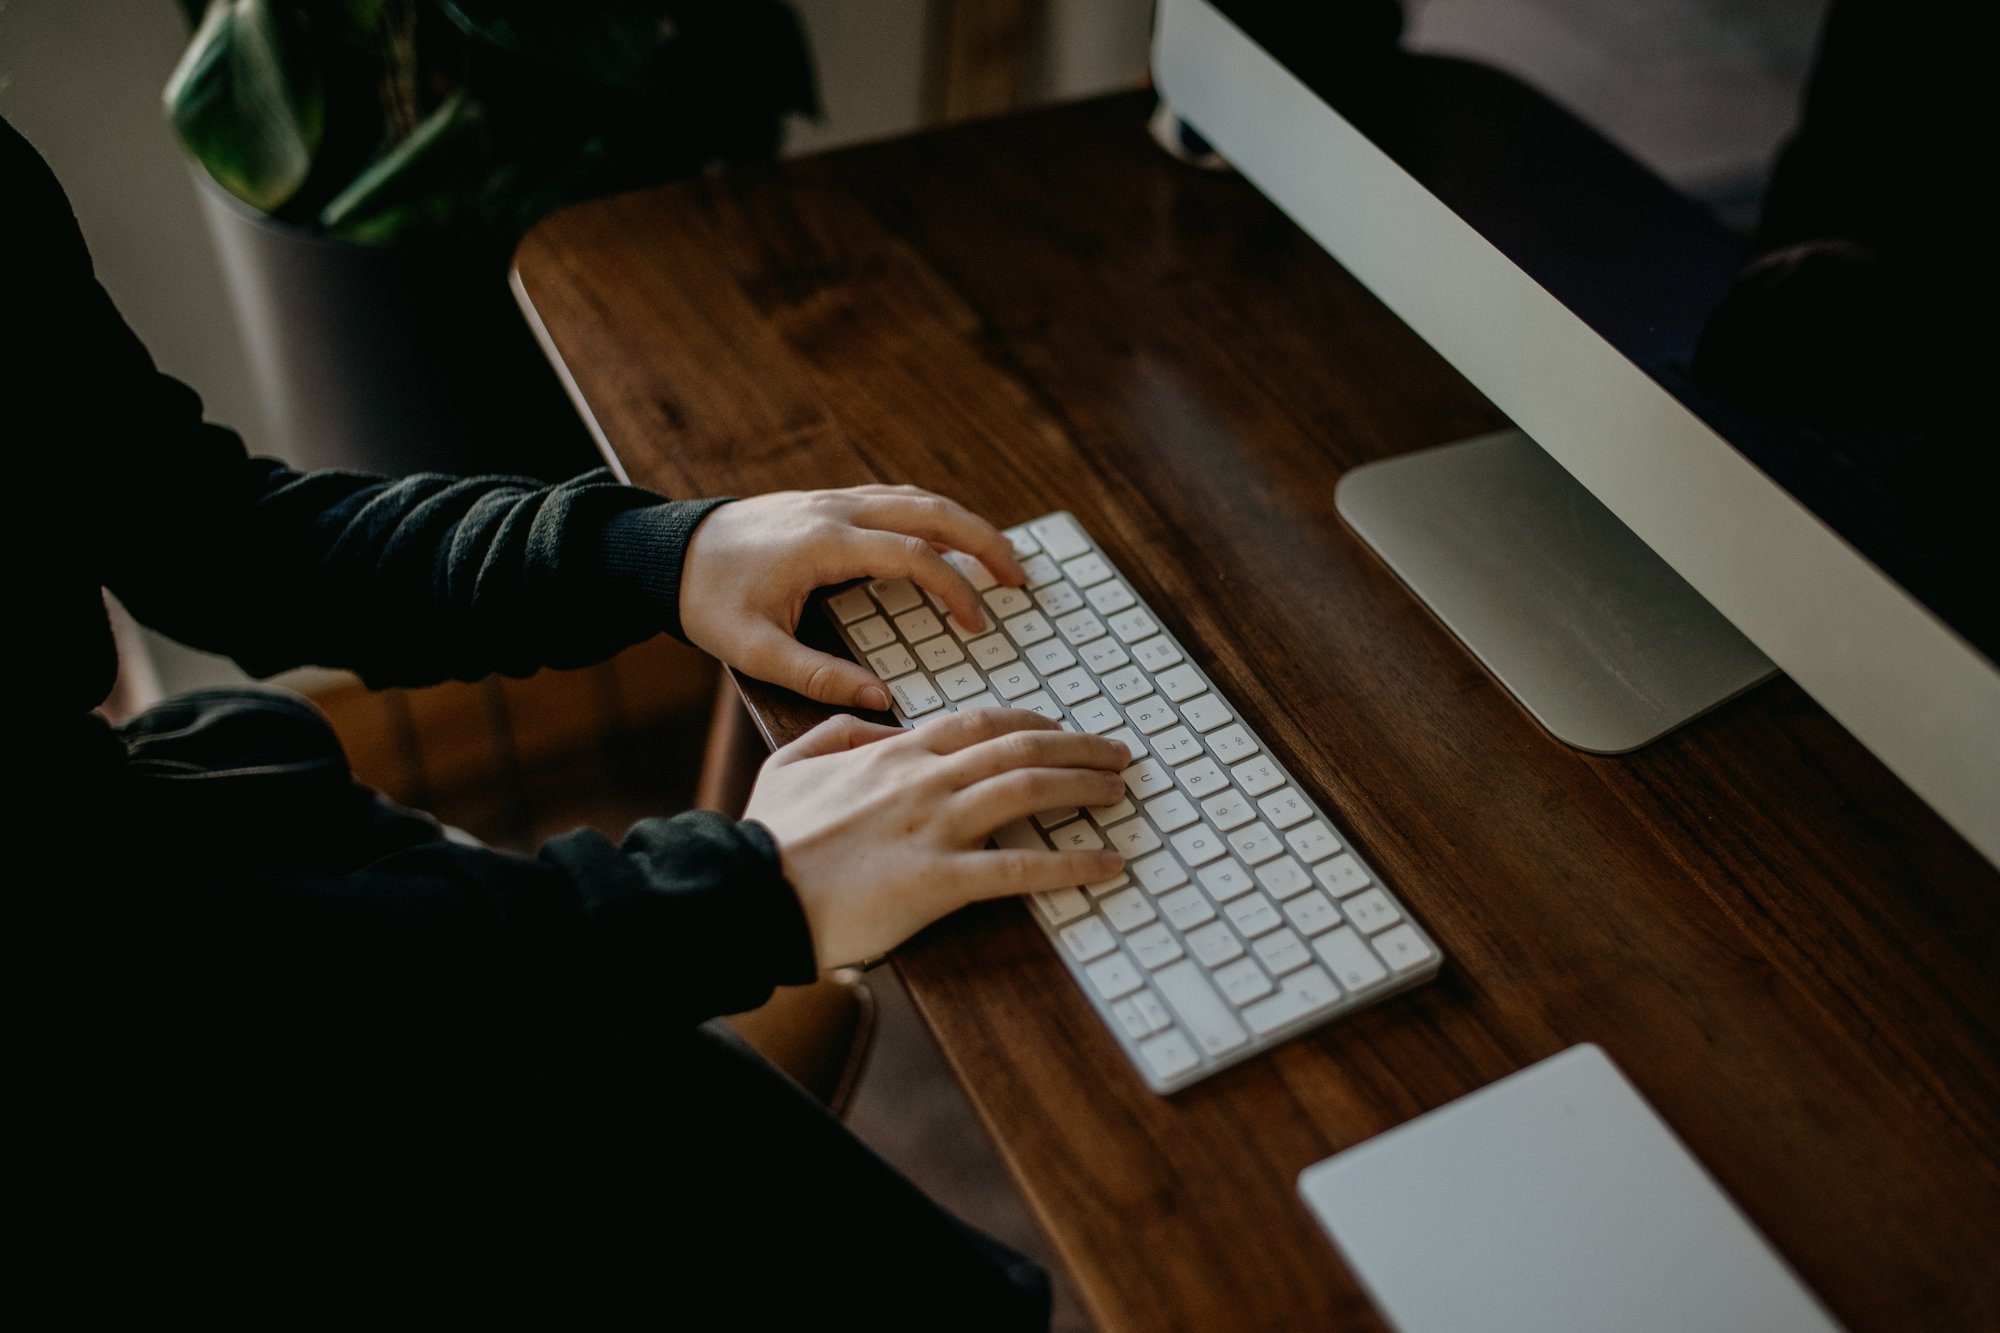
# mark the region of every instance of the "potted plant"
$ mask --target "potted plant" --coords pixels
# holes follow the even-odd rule
[[[817,111],[811,56],[796,15],[778,0],[240,0],[184,0],[194,38],[164,90],[169,116],[188,151],[281,453],[302,466],[349,466],[396,475],[421,470],[567,473],[590,462],[588,442],[512,305],[504,283],[507,260],[523,231],[551,210],[580,199],[777,154],[787,115]]]

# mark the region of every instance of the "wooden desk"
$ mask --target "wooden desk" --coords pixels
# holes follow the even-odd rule
[[[1177,167],[1143,135],[1144,101],[1126,96],[593,203],[548,220],[522,246],[517,279],[609,450],[635,480],[683,496],[903,480],[951,493],[1004,524],[1064,506],[1076,512],[1298,776],[1312,786],[1449,952],[1439,981],[1165,1099],[1145,1091],[1017,903],[992,903],[943,922],[897,953],[903,978],[1105,1329],[1373,1329],[1380,1323],[1294,1194],[1300,1168],[1576,1042],[1599,1042],[1845,1324],[1855,1330],[2000,1328],[2000,878],[1793,685],[1777,681],[1632,757],[1594,759],[1546,736],[1336,519],[1331,485],[1346,467],[1501,426],[1497,412],[1246,184]],[[744,692],[770,741],[787,741],[824,714],[798,698],[748,682]]]

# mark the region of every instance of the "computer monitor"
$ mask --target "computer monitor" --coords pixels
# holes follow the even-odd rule
[[[1153,73],[1163,99],[1222,155],[1514,421],[1519,433],[1425,450],[1350,471],[1335,493],[1340,513],[1552,732],[1588,750],[1630,750],[1783,669],[1981,852],[2000,864],[2000,670],[1992,637],[1993,569],[1962,569],[1965,543],[1923,546],[1946,523],[1909,521],[1886,537],[1870,528],[1871,503],[1818,476],[1764,419],[1710,393],[1688,373],[1695,343],[1746,257],[1741,240],[1544,101],[1509,97],[1500,79],[1463,62],[1403,60],[1392,79],[1364,66],[1367,53],[1310,46],[1295,15],[1323,8],[1236,0],[1160,0]],[[1538,116],[1575,151],[1520,142]],[[1603,176],[1584,190],[1558,176],[1571,169]]]

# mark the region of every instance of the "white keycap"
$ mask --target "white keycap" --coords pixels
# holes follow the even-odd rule
[[[1062,722],[1064,719],[1061,707],[1047,691],[1040,690],[1012,701],[1011,706],[1017,709],[1034,712],[1053,721]]]
[[[1230,833],[1229,842],[1236,852],[1246,862],[1254,866],[1281,854],[1285,848],[1276,835],[1267,825],[1259,821]]]
[[[1148,757],[1149,751],[1146,742],[1134,731],[1128,727],[1122,726],[1105,734],[1107,739],[1115,741],[1125,746],[1135,763]]]
[[[1274,975],[1281,975],[1312,962],[1312,953],[1295,932],[1289,929],[1283,929],[1254,940],[1251,946],[1267,970]]]
[[[1131,880],[1129,875],[1121,871],[1115,874],[1108,879],[1085,885],[1084,889],[1092,898],[1100,898],[1129,884]]]
[[[1173,1021],[1164,1004],[1155,993],[1148,989],[1143,989],[1128,998],[1128,1002],[1134,1006],[1153,1032],[1163,1031],[1171,1026]]]
[[[1013,546],[1016,557],[1023,560],[1040,550],[1040,545],[1026,526],[1007,529],[1004,534]]]
[[[1111,697],[1129,708],[1136,701],[1152,693],[1152,687],[1147,678],[1135,667],[1129,666],[1103,675],[1102,684]]]
[[[1050,832],[1051,845],[1058,851],[1089,851],[1101,849],[1105,844],[1097,829],[1088,821],[1079,819]]]
[[[1149,899],[1136,888],[1126,888],[1101,900],[1100,906],[1106,918],[1121,932],[1129,932],[1157,920],[1157,913]]]
[[[1246,938],[1253,939],[1282,925],[1282,918],[1276,906],[1261,893],[1249,893],[1224,905],[1224,911],[1239,933]]]
[[[1025,660],[1046,676],[1076,666],[1076,656],[1065,643],[1055,639],[1049,639],[1029,647],[1024,654]]]
[[[1202,808],[1206,816],[1221,829],[1231,830],[1254,818],[1255,813],[1248,799],[1239,792],[1231,789],[1202,801]]]
[[[1033,895],[1037,906],[1052,925],[1058,926],[1088,915],[1090,910],[1089,899],[1077,888],[1064,888]]]
[[[1162,925],[1152,924],[1135,931],[1128,937],[1127,944],[1142,965],[1155,970],[1184,956],[1184,951],[1178,939]]]
[[[1101,557],[1093,553],[1071,561],[1063,567],[1063,571],[1078,587],[1089,587],[1112,577],[1112,570]]]
[[[1402,919],[1401,912],[1380,888],[1373,888],[1344,901],[1342,905],[1348,918],[1364,932],[1371,935],[1396,924]]]
[[[1334,977],[1349,991],[1360,992],[1381,983],[1387,976],[1386,968],[1358,933],[1347,927],[1320,936],[1313,941],[1313,947]]]
[[[1308,967],[1285,978],[1278,993],[1269,999],[1245,1008],[1243,1017],[1260,1036],[1292,1022],[1323,1010],[1338,1002],[1342,991],[1319,967]]]
[[[895,617],[895,625],[900,635],[910,643],[918,643],[944,633],[943,625],[929,609],[920,609]]]
[[[1189,886],[1163,896],[1160,901],[1160,909],[1165,917],[1176,929],[1184,932],[1215,919],[1215,910],[1205,895],[1197,888]]]
[[[1190,794],[1199,799],[1212,797],[1214,793],[1226,791],[1229,787],[1229,780],[1224,770],[1211,759],[1202,758],[1177,766],[1176,777]]]
[[[1101,638],[1079,645],[1078,650],[1082,657],[1085,665],[1101,677],[1129,664],[1130,658],[1119,643],[1107,635]]]
[[[1022,562],[1022,567],[1027,576],[1028,587],[1032,590],[1054,582],[1061,577],[1061,571],[1057,564],[1044,553],[1032,556]]]
[[[1105,636],[1104,626],[1095,614],[1088,610],[1077,610],[1061,617],[1056,626],[1066,641],[1073,645],[1083,645]]]
[[[996,585],[997,579],[982,561],[964,552],[950,551],[943,557],[963,575],[976,591],[983,591]]]
[[[895,631],[885,619],[876,615],[848,626],[847,631],[856,648],[865,653],[884,647],[896,641]]]
[[[1312,887],[1312,879],[1291,856],[1284,856],[1255,868],[1254,872],[1261,886],[1280,899],[1287,898]]]
[[[1394,971],[1400,974],[1423,966],[1435,957],[1435,952],[1421,936],[1410,925],[1402,925],[1376,936],[1371,942],[1377,951]]]
[[[1199,732],[1206,733],[1232,721],[1234,714],[1213,694],[1203,694],[1197,698],[1191,699],[1182,706],[1183,715],[1187,722]]]
[[[1323,887],[1339,896],[1345,897],[1367,888],[1372,881],[1367,873],[1352,855],[1342,854],[1319,863],[1313,867],[1313,873]]]
[[[982,614],[979,624],[969,625],[961,621],[956,615],[947,616],[946,623],[948,629],[960,642],[966,642],[991,632],[994,626],[990,619]]]
[[[1275,763],[1266,756],[1259,756],[1230,768],[1234,781],[1253,797],[1262,795],[1284,784],[1286,779]]]
[[[1201,868],[1197,873],[1201,885],[1216,902],[1225,903],[1255,888],[1252,875],[1233,858],[1225,857]]]
[[[1107,1000],[1115,1000],[1140,988],[1144,983],[1144,978],[1136,966],[1123,953],[1112,955],[1090,965],[1085,972],[1101,997]]]
[[[1286,841],[1301,860],[1309,864],[1323,859],[1341,850],[1341,842],[1322,821],[1316,819],[1287,833]]]
[[[1156,1077],[1162,1081],[1169,1080],[1199,1065],[1200,1057],[1184,1035],[1177,1031],[1171,1031],[1140,1043],[1139,1050]]]
[[[1205,824],[1197,824],[1172,836],[1171,842],[1174,849],[1189,867],[1198,867],[1224,854],[1225,849],[1223,837]]]
[[[1109,622],[1112,632],[1128,645],[1150,637],[1159,632],[1159,626],[1143,607],[1135,607],[1110,617]]]
[[[1163,852],[1144,858],[1132,865],[1132,870],[1141,884],[1154,894],[1161,894],[1187,883],[1187,873],[1176,859],[1167,853]]]
[[[1129,996],[1112,1004],[1112,1013],[1125,1033],[1135,1041],[1151,1036],[1153,1029],[1148,1018],[1136,1002],[1136,997]]]
[[[1074,586],[1065,582],[1048,585],[1035,592],[1035,600],[1042,613],[1046,616],[1054,618],[1063,616],[1080,609],[1085,605],[1084,597]]]
[[[1052,830],[1079,817],[1081,813],[1080,807],[1059,807],[1044,811],[1037,812],[1032,816],[1035,823],[1044,830]]]
[[[1129,861],[1155,850],[1162,845],[1158,834],[1143,819],[1134,819],[1106,828],[1105,833],[1111,845]]]
[[[1087,589],[1085,595],[1091,605],[1102,615],[1116,614],[1137,604],[1137,598],[1123,583],[1113,580],[1099,583]]]
[[[984,708],[998,708],[1003,706],[1002,701],[990,691],[983,690],[976,695],[957,701],[957,708],[962,711]]]
[[[1151,737],[1155,755],[1171,766],[1183,764],[1202,757],[1201,745],[1197,738],[1184,726],[1176,726]]]
[[[1133,799],[1143,801],[1174,789],[1174,782],[1169,769],[1157,760],[1147,757],[1139,760],[1120,774]]]
[[[1201,694],[1209,688],[1192,666],[1182,665],[1160,673],[1156,678],[1156,685],[1169,699],[1177,703]]]
[[[1212,920],[1187,932],[1185,938],[1188,949],[1202,965],[1213,970],[1243,955],[1243,946],[1226,922]],[[1230,995],[1231,999],[1240,1004],[1234,995]]]
[[[1040,612],[1030,612],[1005,621],[1003,628],[1017,644],[1026,647],[1053,638],[1054,632],[1047,620]]]
[[[908,649],[900,644],[892,644],[867,655],[868,664],[877,676],[888,679],[904,675],[916,670],[917,662]]]
[[[1033,672],[1024,663],[1014,662],[990,669],[989,682],[992,689],[1004,699],[1016,699],[1039,688],[1040,682]]]
[[[1341,911],[1326,894],[1317,890],[1298,895],[1285,902],[1283,908],[1288,920],[1301,934],[1310,937],[1341,924],[1342,920]]]
[[[1029,523],[1028,530],[1039,541],[1041,548],[1058,561],[1067,561],[1090,551],[1090,545],[1071,519],[1061,514]]]
[[[1215,982],[1232,1002],[1240,1006],[1247,1005],[1272,991],[1273,984],[1254,958],[1246,958],[1219,968],[1214,975]]]
[[[857,587],[827,598],[827,605],[842,624],[850,624],[873,614],[874,606],[864,587]]]
[[[967,647],[974,662],[988,671],[1017,659],[1018,654],[1013,644],[1004,635],[994,634],[971,642]]]
[[[943,705],[944,700],[927,678],[920,674],[914,674],[887,683],[898,707],[905,716],[914,718],[938,709]]]
[[[1223,1054],[1245,1044],[1248,1039],[1244,1029],[1199,968],[1192,962],[1181,960],[1155,973],[1154,982],[1175,1014],[1179,1017],[1197,1046],[1211,1056]]]
[[[1126,717],[1140,733],[1149,735],[1161,730],[1177,721],[1177,716],[1172,706],[1163,698],[1156,695],[1142,698],[1126,706]]]
[[[1092,734],[1102,734],[1123,725],[1122,713],[1107,699],[1097,696],[1080,704],[1073,709],[1072,716],[1083,730]]]
[[[1088,672],[1081,668],[1073,668],[1050,677],[1047,685],[1064,704],[1075,705],[1098,694],[1097,684]]]
[[[1008,849],[1035,851],[1047,851],[1047,845],[1030,820],[1020,818],[1002,826],[991,835],[997,846]]]
[[[1080,962],[1089,962],[1114,950],[1117,946],[1115,936],[1101,919],[1091,917],[1073,923],[1062,928],[1060,935],[1067,949]]]
[[[934,674],[965,661],[965,654],[959,643],[949,636],[939,635],[918,645],[916,651],[917,656],[923,666]]]
[[[885,612],[892,616],[916,609],[922,605],[923,599],[915,585],[908,579],[873,580],[866,586]]]
[[[1182,793],[1175,791],[1146,802],[1145,808],[1147,816],[1162,832],[1171,833],[1196,821],[1199,817],[1193,803]]]
[[[1233,765],[1257,752],[1259,747],[1242,725],[1227,726],[1205,737],[1208,744],[1220,761],[1227,765]]]
[[[1169,668],[1183,661],[1183,656],[1177,646],[1164,635],[1157,635],[1133,646],[1130,650],[1135,661],[1149,671],[1158,672]]]
[[[1033,603],[1029,594],[1022,589],[1002,586],[996,586],[981,595],[995,620],[1004,620],[1033,610]]]
[[[1258,808],[1272,825],[1280,830],[1289,828],[1312,815],[1312,807],[1294,788],[1288,787],[1258,800]]]
[[[946,696],[955,702],[962,702],[985,689],[984,679],[967,663],[941,670],[936,677],[936,683]]]

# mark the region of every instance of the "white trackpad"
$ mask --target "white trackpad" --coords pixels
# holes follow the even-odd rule
[[[1598,1047],[1583,1044],[1306,1169],[1299,1178],[1300,1192],[1390,1323],[1402,1333],[1743,1333],[1825,1333],[1838,1327]]]

